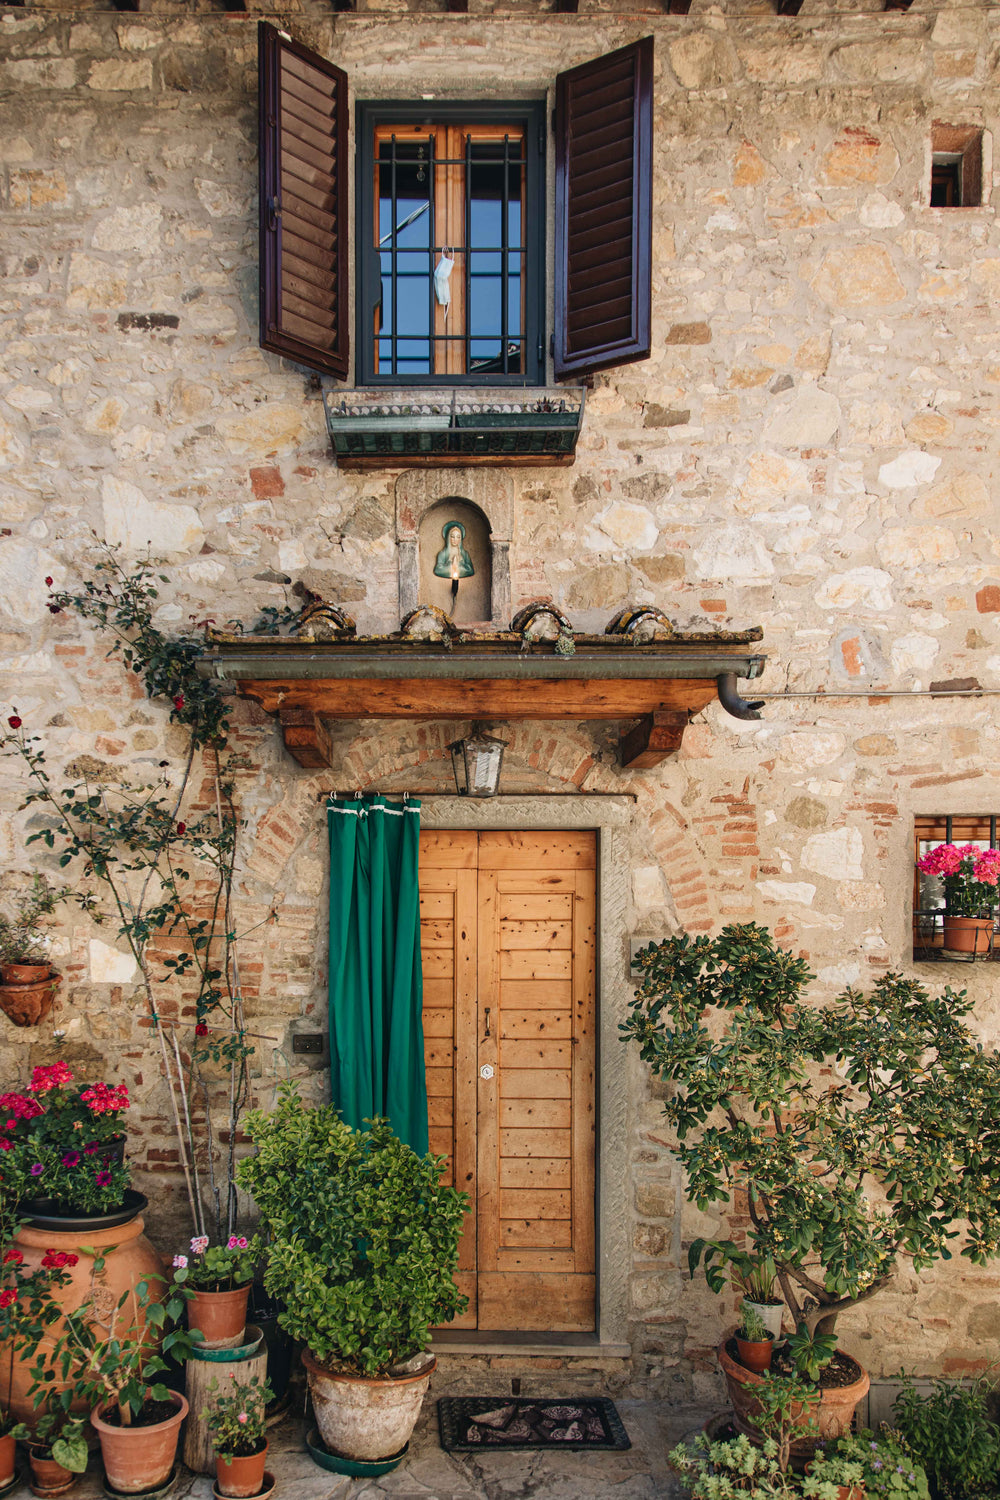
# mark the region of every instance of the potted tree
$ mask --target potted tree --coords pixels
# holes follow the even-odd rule
[[[190,1240],[189,1255],[179,1255],[174,1258],[174,1268],[187,1270],[188,1306],[188,1326],[201,1332],[205,1347],[220,1347],[239,1343],[245,1332],[247,1304],[255,1267],[261,1256],[262,1248],[260,1238],[231,1235],[226,1245],[210,1246],[208,1236],[196,1236]]]
[[[435,1363],[427,1348],[430,1327],[449,1320],[467,1304],[453,1280],[467,1195],[439,1183],[444,1159],[428,1154],[421,1158],[394,1136],[386,1121],[373,1121],[365,1131],[349,1128],[334,1107],[307,1108],[293,1083],[286,1083],[275,1112],[250,1111],[246,1126],[257,1152],[238,1166],[237,1183],[254,1196],[270,1235],[265,1276],[265,1288],[284,1302],[279,1323],[306,1347],[303,1353],[320,1435],[328,1450],[348,1460],[374,1463],[403,1455]]]
[[[624,1031],[656,1074],[671,1084],[663,1109],[677,1136],[676,1154],[685,1168],[687,1196],[703,1211],[745,1192],[750,1218],[749,1249],[772,1257],[791,1319],[811,1334],[835,1336],[838,1316],[890,1286],[902,1260],[918,1271],[950,1253],[954,1241],[976,1264],[990,1260],[1000,1244],[1000,1180],[995,1171],[1000,1131],[1000,1056],[981,1047],[966,1021],[972,1005],[963,991],[931,996],[918,981],[887,973],[868,995],[852,987],[824,1007],[807,1003],[805,992],[812,975],[805,961],[775,946],[767,929],[752,924],[728,926],[715,938],[678,936],[644,950],[637,959],[638,987]],[[830,1389],[821,1389],[820,1435],[838,1435],[828,1416]],[[867,1390],[868,1378],[858,1366],[852,1394],[855,1404]],[[760,1381],[732,1359],[729,1379]]]
[[[37,1025],[50,1010],[61,976],[54,971],[48,956],[49,938],[45,930],[45,921],[69,892],[50,888],[42,876],[36,873],[29,890],[13,896],[5,909],[0,908],[0,1006],[16,1026]]]
[[[134,1495],[166,1484],[172,1471],[181,1424],[189,1409],[186,1399],[154,1378],[168,1368],[163,1355],[170,1351],[175,1361],[189,1357],[193,1338],[179,1324],[187,1300],[182,1273],[163,1288],[154,1288],[151,1275],[110,1303],[100,1279],[104,1257],[94,1258],[90,1296],[76,1310],[66,1313],[52,1351],[41,1350],[32,1370],[34,1405],[71,1413],[84,1408],[99,1438],[108,1489]]]
[[[268,1493],[274,1482],[269,1485],[265,1467],[269,1445],[266,1436],[266,1406],[275,1396],[268,1384],[255,1375],[247,1382],[234,1385],[230,1391],[220,1391],[217,1379],[209,1388],[210,1402],[200,1416],[207,1426],[212,1447],[216,1455],[216,1492],[218,1496],[242,1500]]]

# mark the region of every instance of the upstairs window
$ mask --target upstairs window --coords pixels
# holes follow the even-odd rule
[[[543,317],[544,151],[542,107],[522,104],[484,109],[457,105],[437,109],[435,119],[413,120],[413,105],[359,105],[358,238],[358,376],[360,383],[455,382],[528,385],[544,383]]]
[[[550,325],[544,315],[544,109],[540,102],[485,106],[365,105],[360,107],[356,288],[359,330],[357,382],[387,384],[543,384],[550,339],[554,377],[570,379],[649,357],[651,317],[652,37],[556,76],[554,304]],[[350,370],[347,74],[262,21],[260,36],[261,345],[344,381]],[[433,285],[444,260],[453,260],[445,303]]]

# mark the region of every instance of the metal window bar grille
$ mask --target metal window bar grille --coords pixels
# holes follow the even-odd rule
[[[937,843],[969,842],[987,844],[990,849],[998,849],[998,815],[960,815],[950,814],[942,816],[917,815],[914,826],[913,957],[914,961],[973,962],[976,955],[959,953],[945,949],[943,928],[945,913],[943,905],[930,907],[925,905],[926,884],[932,877],[924,876],[915,863]],[[989,952],[978,957],[1000,962],[1000,933],[996,932],[997,920],[995,916],[993,930],[989,933]]]
[[[381,202],[381,169],[390,166],[389,230],[377,218],[376,243],[379,254],[390,253],[390,329],[380,328],[376,336],[379,374],[407,374],[399,369],[401,359],[412,362],[421,357],[413,349],[429,348],[427,373],[437,373],[439,362],[434,350],[461,347],[464,372],[522,373],[525,368],[525,329],[513,335],[509,328],[511,261],[516,256],[523,300],[527,247],[522,233],[519,244],[512,245],[509,238],[510,170],[518,167],[523,191],[527,164],[525,140],[517,138],[518,153],[514,155],[510,136],[502,137],[503,154],[478,161],[473,157],[474,138],[466,133],[462,157],[435,157],[433,136],[420,141],[409,138],[400,143],[394,133],[390,138],[388,156],[380,151],[376,158],[376,205]],[[400,220],[397,167],[414,165],[413,147],[427,150],[429,235],[427,248],[428,334],[399,334],[399,284],[408,277],[400,272],[398,255],[420,253],[397,245]],[[472,290],[475,279],[497,279],[493,271],[474,271],[472,265],[473,255],[500,254],[500,347],[497,357],[473,359],[472,344],[494,339],[492,335],[473,335],[471,327]],[[503,167],[500,245],[472,245],[472,172],[478,164]],[[433,285],[435,263],[446,247],[464,261],[465,325],[458,333],[435,333],[436,302]],[[439,240],[436,193],[437,170],[454,166],[463,168],[464,245],[457,248]],[[399,154],[399,145],[409,148],[406,155]],[[390,350],[387,363],[383,352],[387,343]]]

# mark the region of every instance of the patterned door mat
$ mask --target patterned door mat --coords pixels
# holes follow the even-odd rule
[[[513,1451],[553,1447],[570,1450],[623,1451],[632,1446],[613,1401],[603,1398],[548,1400],[519,1398],[454,1397],[438,1399],[440,1444],[447,1451],[475,1451],[489,1448]]]

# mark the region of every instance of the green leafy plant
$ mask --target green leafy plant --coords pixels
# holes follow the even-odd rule
[[[843,1488],[848,1492],[849,1500],[864,1500],[862,1484],[864,1466],[859,1462],[831,1451],[826,1454],[818,1453],[811,1463],[802,1481],[802,1494],[810,1500],[838,1500]]]
[[[1000,1488],[1000,1430],[989,1414],[988,1399],[995,1386],[989,1375],[982,1375],[968,1387],[942,1379],[935,1380],[930,1394],[919,1394],[911,1380],[905,1377],[902,1391],[893,1405],[898,1427],[917,1460],[924,1466],[938,1500],[995,1500]]]
[[[236,1181],[255,1198],[270,1237],[264,1281],[266,1289],[286,1304],[278,1322],[306,1345],[317,1361],[369,1377],[384,1373],[426,1348],[431,1326],[448,1321],[468,1305],[453,1283],[467,1195],[440,1183],[444,1160],[429,1153],[421,1158],[395,1137],[386,1121],[373,1121],[367,1130],[351,1130],[333,1106],[307,1108],[293,1083],[284,1083],[275,1112],[248,1111],[245,1126],[257,1152],[240,1163]]]
[[[236,1385],[229,1391],[221,1392],[217,1379],[213,1379],[208,1391],[209,1401],[201,1414],[201,1420],[206,1424],[213,1451],[227,1463],[236,1457],[250,1456],[260,1452],[266,1439],[266,1407],[274,1398],[274,1393],[268,1383],[255,1375],[245,1383]]]
[[[103,1212],[121,1205],[130,1179],[124,1155],[124,1134],[120,1116],[130,1107],[126,1085],[77,1083],[64,1060],[35,1067],[25,1094],[10,1092],[0,1096],[0,1180],[15,1199],[42,1198],[53,1200],[59,1211],[80,1214]]]
[[[190,1254],[175,1256],[174,1268],[187,1268],[187,1285],[192,1288],[214,1291],[225,1291],[248,1285],[252,1280],[256,1266],[262,1255],[263,1247],[260,1238],[232,1235],[226,1245],[210,1246],[207,1236],[195,1236],[190,1242]]]
[[[689,1246],[688,1259],[689,1271],[692,1278],[702,1260],[706,1280],[712,1291],[720,1293],[728,1286],[742,1298],[764,1305],[781,1303],[781,1297],[774,1296],[777,1277],[777,1270],[773,1257],[767,1253],[759,1254],[748,1252],[731,1241],[723,1241],[698,1238]]]
[[[855,1434],[849,1433],[838,1439],[814,1461],[814,1469],[823,1461],[822,1473],[834,1472],[826,1466],[837,1458],[855,1463],[861,1469],[860,1482],[865,1489],[866,1500],[930,1500],[927,1476],[923,1467],[913,1455],[909,1445],[900,1433],[883,1424],[877,1434],[866,1428]]]
[[[51,887],[43,876],[36,871],[27,890],[14,893],[0,910],[0,964],[14,964],[47,963],[50,940],[47,926],[58,905],[72,895],[69,887],[59,888]]]
[[[94,921],[113,920],[137,965],[139,987],[158,1038],[194,1227],[205,1229],[199,1155],[208,1173],[220,1233],[234,1231],[238,1208],[233,1181],[238,1120],[249,1095],[248,1059],[253,1053],[239,983],[233,903],[233,886],[238,828],[234,775],[244,761],[227,750],[228,710],[216,684],[196,670],[206,647],[203,631],[169,636],[158,626],[159,585],[168,581],[152,559],[141,560],[127,572],[113,548],[104,547],[80,590],[51,592],[48,607],[53,614],[73,612],[110,636],[109,657],[118,659],[126,672],[141,679],[149,698],[169,704],[169,720],[188,735],[181,764],[143,786],[84,774],[75,779],[51,771],[41,739],[29,732],[15,706],[0,737],[0,754],[20,760],[30,785],[22,805],[34,812],[26,843],[50,850],[72,877],[72,896]],[[215,1183],[214,1150],[201,1153],[190,1110],[198,1066],[210,1062],[229,1066],[226,1197]],[[179,984],[193,991],[194,1041],[187,1076],[166,996],[161,987]]]
[[[31,1394],[36,1409],[69,1412],[74,1404],[104,1411],[113,1405],[121,1426],[130,1426],[148,1402],[170,1400],[170,1390],[154,1377],[169,1368],[163,1356],[169,1352],[177,1362],[189,1357],[200,1336],[179,1326],[190,1293],[185,1288],[186,1272],[178,1269],[172,1282],[152,1273],[113,1301],[101,1281],[106,1258],[94,1255],[89,1294],[77,1308],[63,1313],[64,1322],[50,1350],[40,1349],[31,1370]],[[162,1300],[154,1296],[154,1283],[163,1287]],[[57,1379],[64,1384],[56,1390]]]
[[[950,1255],[953,1241],[962,1240],[962,1255],[983,1264],[1000,1251],[1000,1178],[994,1169],[1000,1139],[1000,1055],[982,1048],[966,1020],[973,1007],[963,991],[931,996],[918,981],[888,973],[867,995],[851,987],[825,1007],[809,1004],[804,993],[813,975],[803,960],[775,946],[766,929],[752,924],[727,926],[716,938],[676,936],[639,954],[637,992],[623,1034],[636,1041],[653,1072],[671,1085],[663,1110],[677,1135],[688,1197],[703,1210],[745,1192],[750,1210],[750,1252],[772,1257],[793,1321],[824,1334],[834,1333],[837,1314],[889,1286],[903,1258],[918,1271]]]
[[[754,1388],[754,1397],[758,1408],[753,1418],[760,1431],[775,1444],[777,1461],[782,1474],[788,1469],[792,1441],[809,1436],[819,1430],[814,1411],[819,1399],[818,1388],[813,1384],[805,1381],[796,1371],[786,1377],[769,1370]]]
[[[70,1252],[46,1251],[40,1267],[30,1270],[25,1266],[23,1251],[8,1238],[12,1223],[11,1213],[3,1212],[4,1228],[3,1247],[0,1253],[0,1347],[5,1355],[3,1388],[9,1397],[12,1386],[15,1355],[22,1352],[35,1353],[47,1332],[60,1316],[60,1309],[53,1296],[54,1290],[68,1285],[70,1281],[69,1269],[79,1258]],[[29,1429],[23,1424],[13,1424],[8,1405],[0,1403],[0,1434],[12,1433],[18,1440],[30,1437]],[[7,1197],[0,1197],[0,1209],[7,1210]]]
[[[692,1500],[738,1500],[739,1496],[751,1500],[796,1500],[802,1492],[794,1477],[782,1471],[777,1460],[777,1447],[772,1439],[757,1447],[743,1433],[731,1440],[714,1441],[700,1432],[690,1444],[680,1444],[669,1455],[670,1465],[683,1477]]]
[[[35,1419],[34,1425],[18,1424],[12,1434],[24,1442],[41,1457],[50,1457],[72,1473],[82,1473],[86,1470],[89,1454],[86,1436],[86,1420],[59,1407],[44,1412]]]
[[[824,1334],[809,1330],[807,1323],[801,1322],[794,1334],[789,1336],[786,1342],[786,1348],[792,1360],[794,1370],[803,1379],[816,1386],[819,1382],[822,1372],[831,1362],[836,1351],[837,1340],[835,1334]]]
[[[759,1313],[755,1308],[744,1303],[741,1309],[741,1319],[738,1331],[738,1336],[747,1342],[763,1342],[770,1341],[772,1337]]]

